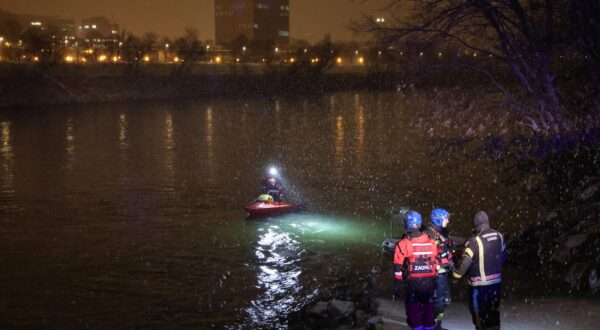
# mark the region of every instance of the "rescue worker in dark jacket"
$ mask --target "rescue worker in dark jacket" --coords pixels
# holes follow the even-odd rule
[[[279,172],[276,167],[271,167],[265,175],[261,180],[261,188],[262,194],[268,194],[272,196],[275,201],[280,202],[282,201],[285,190],[284,186],[281,179]]]
[[[403,282],[405,289],[405,306],[408,324],[412,329],[427,330],[432,330],[435,326],[433,297],[436,284],[437,266],[437,245],[426,233],[421,232],[421,215],[414,211],[409,211],[405,218],[405,228],[407,232],[404,238],[396,244],[394,258],[394,273],[396,292],[400,289]]]
[[[437,284],[434,297],[436,329],[443,330],[442,321],[446,309],[451,302],[451,298],[449,286],[449,276],[454,269],[453,257],[454,249],[454,244],[452,240],[448,235],[448,229],[450,214],[444,209],[438,208],[431,211],[431,225],[429,229],[429,235],[436,243],[438,247],[438,258],[439,268],[437,278]]]
[[[500,329],[501,275],[502,266],[505,260],[505,249],[503,237],[500,233],[490,228],[488,215],[482,211],[478,211],[474,218],[474,226],[473,235],[467,240],[461,262],[453,274],[456,279],[468,274],[470,310],[476,329]]]

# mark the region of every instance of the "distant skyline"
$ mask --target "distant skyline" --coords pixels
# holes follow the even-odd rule
[[[0,0],[0,9],[19,14],[29,14],[57,16],[79,20],[93,16],[105,16],[120,25],[122,29],[138,34],[150,31],[171,37],[175,37],[182,34],[186,26],[193,26],[199,30],[200,36],[203,40],[214,39],[214,0],[103,0],[99,1],[81,0]],[[348,28],[351,19],[358,19],[362,12],[373,12],[382,7],[384,0],[290,0],[290,33],[292,39],[304,39],[310,42],[321,40],[328,32],[336,40],[356,40],[357,38]]]

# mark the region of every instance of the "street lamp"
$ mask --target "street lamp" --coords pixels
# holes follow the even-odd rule
[[[242,49],[242,58],[244,61],[245,63],[245,52],[247,48],[245,47],[247,46],[243,46]]]
[[[167,63],[168,51],[170,47],[170,45],[171,44],[167,43],[165,45],[165,56],[164,54],[165,59],[165,63]]]

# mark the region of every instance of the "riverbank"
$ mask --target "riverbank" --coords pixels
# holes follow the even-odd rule
[[[504,299],[501,306],[501,319],[502,329],[595,329],[600,321],[600,305],[597,301],[566,298],[535,298],[523,300]],[[406,317],[403,302],[384,298],[378,299],[379,309],[383,322],[382,328],[388,330],[399,330],[410,329],[406,323]],[[449,329],[474,329],[466,300],[452,303],[446,311],[443,326]]]
[[[395,74],[379,73],[369,73],[364,70],[339,70],[327,73],[304,71],[293,73],[281,70],[268,70],[249,65],[243,65],[231,67],[207,66],[201,67],[182,67],[162,65],[147,66],[105,65],[86,66],[80,65],[60,65],[49,67],[19,64],[5,64],[0,67],[0,108],[9,108],[94,103],[214,98],[223,98],[272,95],[288,96],[352,90],[378,90],[395,88],[397,79]]]
[[[45,65],[40,64],[0,63],[0,108],[30,107],[98,103],[127,102],[266,96],[294,97],[300,95],[314,95],[331,92],[388,90],[401,91],[424,87],[433,89],[458,86],[482,88],[480,77],[467,69],[452,67],[424,69],[416,73],[414,67],[408,66],[396,71],[379,71],[363,66],[336,66],[326,69],[305,65],[285,65],[275,66],[260,64],[219,65],[213,64],[198,64],[186,66],[170,64],[105,64],[101,63],[84,65],[63,64]]]

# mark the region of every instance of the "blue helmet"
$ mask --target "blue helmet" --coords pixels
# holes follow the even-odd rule
[[[442,228],[444,220],[449,220],[450,214],[449,212],[444,209],[440,208],[435,208],[431,213],[431,221],[434,226],[438,228]]]
[[[421,216],[418,212],[414,211],[410,211],[406,213],[405,222],[405,229],[408,230],[413,230],[418,229],[421,227],[422,221]]]

